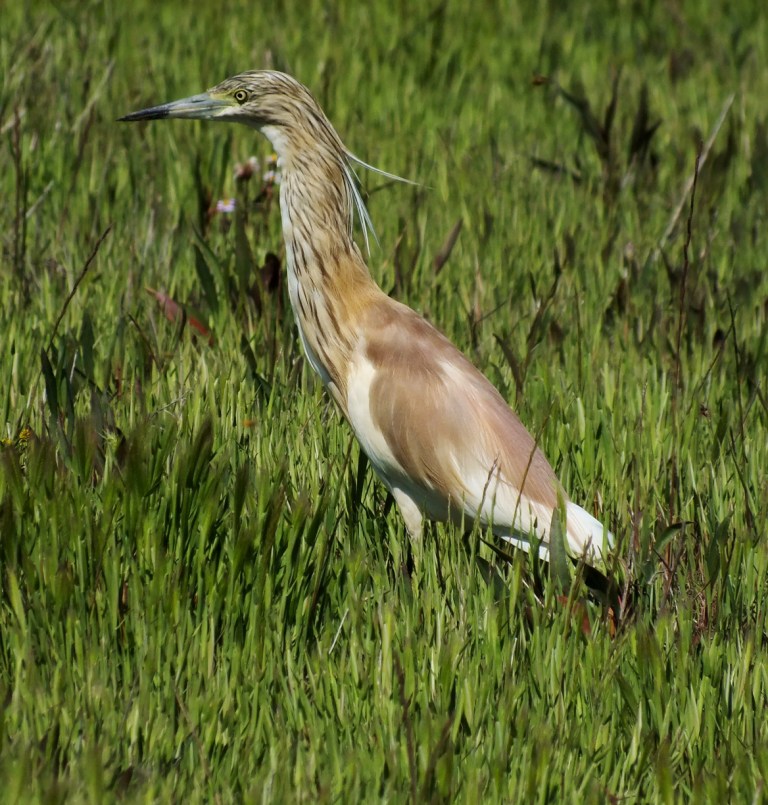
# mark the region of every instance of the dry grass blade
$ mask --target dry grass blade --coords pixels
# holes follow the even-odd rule
[[[439,274],[442,269],[449,258],[452,251],[457,241],[463,225],[463,219],[459,218],[451,229],[442,245],[433,260],[433,268],[435,275]]]
[[[153,296],[160,305],[166,318],[170,321],[176,323],[187,324],[207,339],[208,344],[212,346],[214,342],[213,336],[208,328],[194,316],[188,314],[183,306],[177,302],[165,292],[148,287],[145,287],[146,292]]]

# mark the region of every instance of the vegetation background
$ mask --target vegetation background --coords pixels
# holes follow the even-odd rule
[[[123,3],[118,2],[0,3],[0,757],[0,786],[7,801],[688,801],[762,801],[768,776],[767,344],[768,20],[759,3],[633,0],[578,2],[317,2]],[[575,500],[605,517],[618,537],[616,572],[635,587],[635,615],[617,629],[600,606],[580,604],[581,588],[558,576],[537,592],[531,559],[501,562],[479,538],[438,526],[416,547],[303,358],[280,278],[281,228],[267,142],[246,128],[189,123],[117,124],[122,113],[202,91],[230,74],[261,66],[287,70],[311,87],[351,150],[375,165],[424,183],[419,189],[361,175],[382,247],[371,250],[370,270],[383,287],[436,322],[489,375],[538,439]],[[248,181],[241,166],[254,154],[261,166]],[[692,214],[691,193],[697,153],[702,154]],[[232,198],[236,212],[217,211],[217,201]]]

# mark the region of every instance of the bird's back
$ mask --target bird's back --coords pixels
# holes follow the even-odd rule
[[[496,389],[447,338],[414,311],[382,294],[361,321],[360,340],[348,367],[346,414],[366,454],[387,485],[410,498],[429,518],[471,524],[477,519],[501,535],[527,545],[531,532],[547,540],[553,510],[567,497],[538,445]],[[580,553],[583,541],[573,534],[571,549]]]

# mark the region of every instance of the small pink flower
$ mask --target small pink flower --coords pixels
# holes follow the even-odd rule
[[[235,199],[233,198],[218,200],[216,204],[216,212],[224,214],[230,214],[234,212],[235,208]]]

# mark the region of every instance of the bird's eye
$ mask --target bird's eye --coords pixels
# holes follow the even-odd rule
[[[246,91],[242,89],[235,91],[233,98],[240,104],[244,103],[247,99],[248,95]]]

